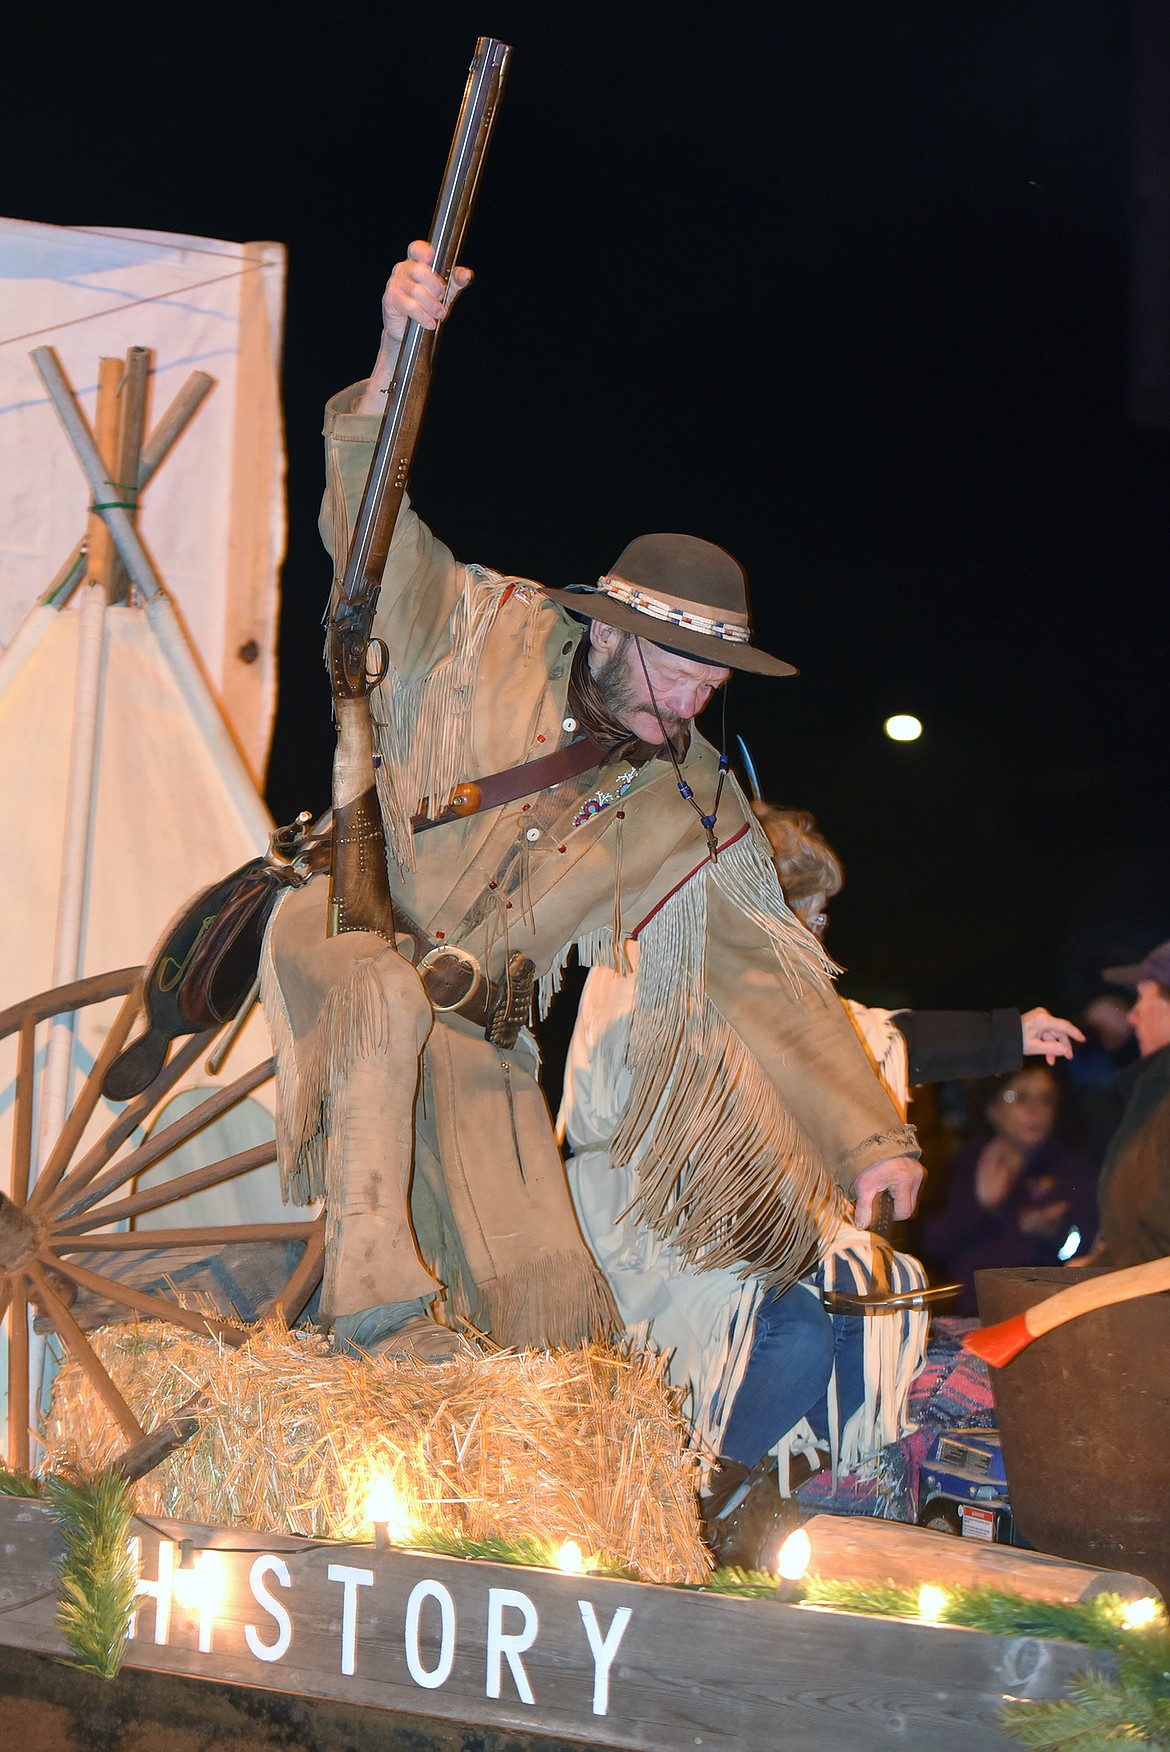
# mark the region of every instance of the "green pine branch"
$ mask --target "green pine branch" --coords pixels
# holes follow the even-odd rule
[[[61,1573],[58,1619],[79,1665],[111,1679],[121,1667],[139,1580],[131,1557],[130,1534],[132,1503],[130,1486],[119,1473],[101,1473],[81,1482],[54,1475],[47,1481],[45,1494],[60,1526],[65,1549]]]
[[[0,1461],[0,1495],[5,1495],[30,1498],[40,1498],[44,1492],[43,1483],[29,1474],[8,1467],[4,1462]]]

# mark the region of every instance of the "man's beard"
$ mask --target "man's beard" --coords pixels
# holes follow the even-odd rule
[[[629,717],[635,714],[646,715],[658,722],[654,706],[640,696],[627,660],[630,645],[623,645],[608,656],[592,672],[593,681],[609,713],[629,729]],[[661,713],[660,735],[642,738],[652,745],[669,742],[678,761],[685,758],[689,747],[691,728],[691,720],[684,720],[671,713]],[[633,735],[643,735],[639,730],[630,730]],[[665,727],[665,739],[661,733],[661,727]]]

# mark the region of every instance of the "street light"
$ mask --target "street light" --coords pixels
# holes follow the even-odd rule
[[[891,716],[885,720],[884,731],[890,739],[899,742],[910,742],[921,738],[923,728],[920,720],[913,715],[900,713]]]

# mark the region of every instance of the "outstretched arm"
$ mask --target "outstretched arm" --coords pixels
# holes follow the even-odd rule
[[[1024,1056],[1044,1056],[1050,1066],[1059,1058],[1071,1059],[1073,1055],[1073,1040],[1084,1043],[1085,1037],[1081,1030],[1067,1020],[1052,1016],[1045,1007],[1037,1007],[1022,1015],[1023,1046]]]

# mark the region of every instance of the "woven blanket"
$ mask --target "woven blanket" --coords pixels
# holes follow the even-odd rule
[[[911,1386],[907,1412],[917,1428],[855,1470],[834,1480],[828,1469],[816,1474],[796,1490],[796,1499],[812,1511],[916,1522],[920,1470],[930,1444],[941,1430],[957,1428],[995,1428],[995,1416],[987,1364],[961,1349],[962,1338],[978,1321],[935,1317],[931,1323],[925,1362]]]

